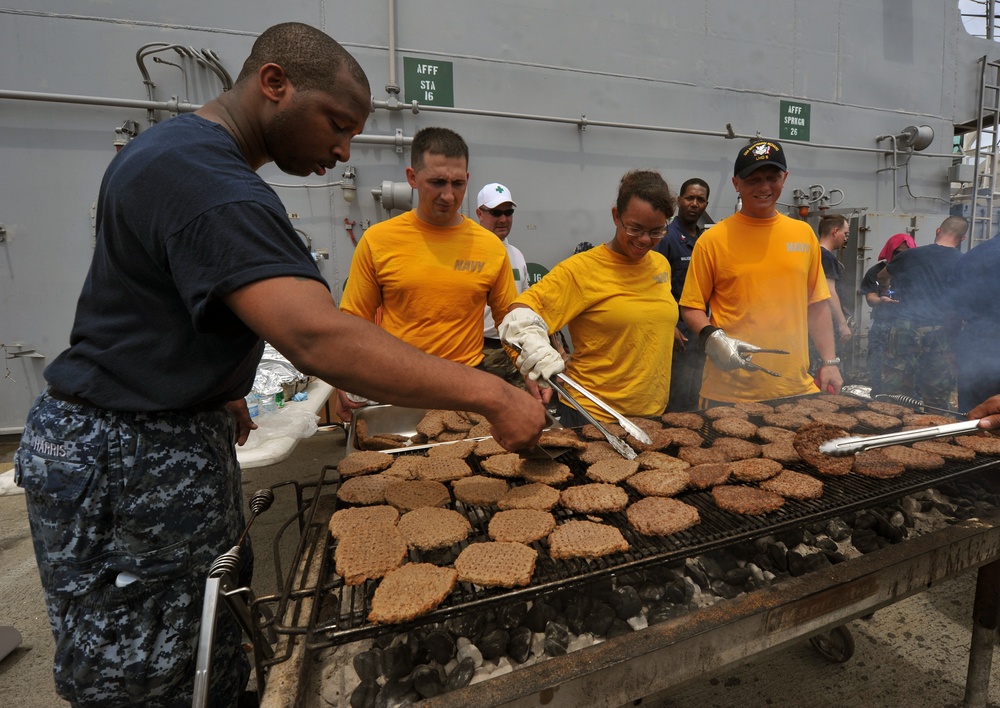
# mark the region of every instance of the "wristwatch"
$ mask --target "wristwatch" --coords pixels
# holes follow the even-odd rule
[[[834,359],[823,360],[822,365],[823,367],[830,366],[837,366],[839,367],[841,363],[841,359],[838,357],[832,358]]]

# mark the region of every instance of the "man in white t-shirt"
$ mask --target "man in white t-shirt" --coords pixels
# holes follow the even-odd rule
[[[503,184],[491,183],[483,187],[478,195],[476,212],[481,226],[497,235],[504,244],[513,270],[513,275],[518,295],[528,287],[526,262],[522,252],[506,240],[512,227],[514,213],[516,206],[509,191]],[[489,305],[486,305],[484,316],[484,340],[482,369],[501,377],[514,384],[523,387],[523,378],[502,347]]]

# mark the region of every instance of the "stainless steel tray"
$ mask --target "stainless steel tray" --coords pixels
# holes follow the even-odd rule
[[[417,434],[416,426],[430,410],[395,406],[384,404],[366,406],[353,410],[347,441],[347,455],[360,450],[355,444],[356,423],[360,420],[365,420],[370,435],[384,433],[395,434],[411,437]]]

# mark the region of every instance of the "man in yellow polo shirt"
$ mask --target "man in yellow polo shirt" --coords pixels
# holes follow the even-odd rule
[[[809,335],[823,361],[817,377],[821,389],[839,391],[843,383],[836,354],[828,300],[830,295],[822,267],[819,243],[810,225],[778,213],[775,207],[788,174],[784,150],[776,141],[758,140],[740,150],[735,163],[733,184],[742,201],[741,210],[706,231],[696,244],[680,302],[681,314],[707,356],[701,391],[702,408],[718,402],[757,401],[818,392],[809,372]],[[752,369],[743,355],[759,348],[787,350],[789,355],[761,354],[758,364],[781,374],[778,378]]]
[[[483,310],[488,304],[498,325],[518,293],[505,246],[494,234],[459,212],[468,184],[468,147],[460,135],[446,128],[429,127],[416,132],[411,148],[411,166],[406,169],[407,182],[418,192],[417,208],[368,228],[355,250],[340,310],[374,322],[381,306],[381,328],[427,353],[470,366],[478,366],[483,360]],[[357,407],[341,391],[338,397],[343,408]]]

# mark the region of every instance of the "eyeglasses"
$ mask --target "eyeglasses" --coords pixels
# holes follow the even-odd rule
[[[512,216],[514,212],[514,208],[503,209],[495,208],[492,209],[484,207],[481,207],[482,211],[486,212],[497,218],[504,216],[508,217]]]
[[[668,229],[665,223],[663,227],[652,229],[642,229],[628,225],[623,222],[621,222],[626,234],[633,238],[637,238],[647,234],[651,240],[661,240]]]

